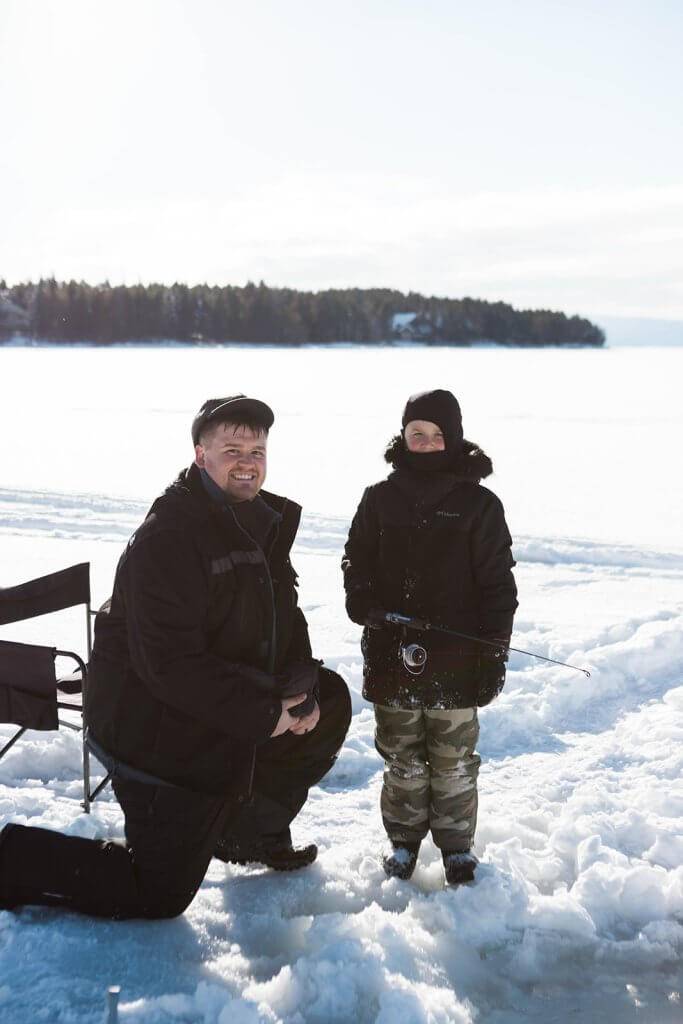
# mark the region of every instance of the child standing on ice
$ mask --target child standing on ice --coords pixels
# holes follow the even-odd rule
[[[472,850],[477,819],[477,779],[480,759],[475,750],[479,732],[477,708],[490,703],[504,687],[506,658],[491,647],[429,631],[419,632],[385,622],[386,612],[396,612],[472,636],[508,644],[517,605],[510,537],[500,500],[478,482],[492,473],[492,462],[477,445],[463,439],[460,406],[451,391],[437,390],[411,396],[402,415],[402,432],[389,443],[384,459],[394,467],[387,479],[366,488],[352,523],[342,564],[348,614],[352,620],[365,626],[362,641],[364,660],[364,697],[375,704],[377,749],[386,762],[380,808],[390,844],[382,859],[386,875],[408,879],[416,866],[420,843],[429,830],[442,856],[448,884],[472,881],[478,861]],[[415,643],[427,651],[424,665],[414,664],[409,647]]]

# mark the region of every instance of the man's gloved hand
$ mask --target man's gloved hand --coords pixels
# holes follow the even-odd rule
[[[311,713],[315,707],[318,698],[319,686],[319,671],[322,661],[312,658],[292,662],[276,677],[279,696],[283,698],[306,692],[307,696],[305,701],[289,709],[290,716],[297,718],[305,717]]]
[[[484,707],[491,703],[502,691],[505,684],[507,655],[505,651],[496,651],[492,648],[481,655],[478,685],[477,706]]]

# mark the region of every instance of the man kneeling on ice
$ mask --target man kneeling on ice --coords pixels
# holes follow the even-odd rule
[[[111,601],[98,613],[88,687],[89,740],[95,754],[113,773],[113,787],[125,817],[126,844],[69,836],[43,829],[10,824],[0,833],[0,907],[11,908],[24,904],[57,905],[108,918],[160,918],[181,915],[196,894],[213,855],[232,863],[258,863],[286,871],[311,864],[317,854],[316,846],[292,847],[289,825],[306,801],[308,789],[331,769],[352,716],[348,691],[342,679],[312,658],[306,620],[297,602],[296,577],[289,555],[300,521],[301,507],[286,499],[261,490],[265,478],[268,433],[275,417],[266,403],[240,395],[205,402],[191,425],[196,460],[155,502],[119,561]]]

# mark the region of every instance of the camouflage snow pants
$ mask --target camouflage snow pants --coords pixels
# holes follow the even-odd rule
[[[444,710],[428,709],[405,710],[375,704],[376,731],[375,738],[376,748],[385,761],[384,779],[381,797],[382,818],[388,837],[395,842],[419,843],[430,829],[435,843],[441,850],[451,852],[468,850],[473,843],[477,814],[477,781],[480,759],[475,750],[479,728],[476,708]]]

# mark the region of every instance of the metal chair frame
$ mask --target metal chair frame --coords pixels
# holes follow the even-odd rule
[[[87,744],[87,700],[88,668],[92,653],[92,622],[93,612],[91,606],[89,584],[89,563],[81,563],[67,569],[10,588],[0,589],[0,624],[7,624],[35,617],[39,615],[85,604],[86,614],[86,631],[87,663],[77,653],[54,648],[50,649],[55,659],[60,656],[72,659],[76,663],[81,676],[81,704],[59,700],[58,695],[60,691],[59,682],[55,671],[56,709],[74,711],[81,714],[81,727],[58,717],[58,727],[62,726],[82,733],[83,810],[89,814],[91,805],[110,780],[112,773],[107,773],[103,779],[91,790],[90,751]],[[59,598],[47,601],[47,606],[35,611],[23,612],[19,614],[11,611],[9,617],[1,615],[2,597],[8,595],[13,595],[36,584],[44,584],[61,575],[65,576],[71,571],[88,575],[87,598],[82,600],[67,600],[62,603]],[[31,726],[21,726],[0,751],[0,759],[4,756]],[[39,645],[25,644],[30,648]]]

